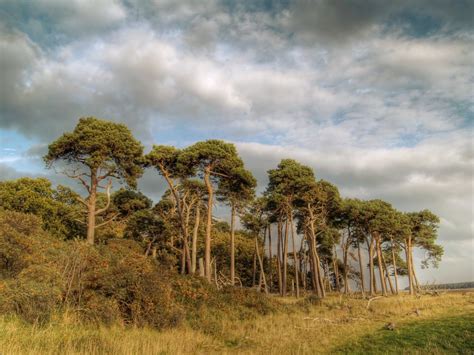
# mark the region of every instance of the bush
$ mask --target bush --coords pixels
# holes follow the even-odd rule
[[[63,311],[74,312],[81,321],[102,324],[120,323],[124,325],[147,326],[159,329],[176,326],[186,319],[192,325],[209,332],[218,332],[222,318],[242,319],[272,312],[275,308],[272,302],[265,296],[252,290],[229,287],[221,291],[200,277],[182,276],[157,263],[155,259],[145,256],[141,245],[134,241],[123,239],[108,239],[105,244],[90,246],[81,241],[62,241],[49,235],[41,229],[41,220],[37,217],[16,212],[0,211],[0,269],[0,312],[7,314],[16,314],[29,322],[46,322],[55,314]]]

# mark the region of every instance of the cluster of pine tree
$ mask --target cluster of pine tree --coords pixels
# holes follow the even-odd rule
[[[132,239],[139,245],[144,256],[159,262],[161,267],[178,271],[183,274],[197,274],[220,288],[227,285],[253,286],[262,291],[286,295],[291,291],[297,298],[303,292],[313,292],[321,299],[330,291],[349,293],[358,290],[364,295],[399,293],[399,276],[407,276],[411,295],[421,288],[415,272],[413,253],[415,247],[425,252],[421,267],[436,266],[444,251],[436,242],[439,218],[427,210],[409,213],[400,212],[383,200],[342,199],[337,187],[326,181],[316,179],[312,169],[294,160],[285,159],[274,169],[268,171],[269,184],[262,196],[256,197],[256,180],[246,168],[234,145],[220,140],[201,141],[183,149],[156,144],[147,155],[142,145],[124,125],[89,117],[81,118],[73,131],[64,134],[51,144],[44,159],[47,166],[79,182],[83,189],[79,193],[62,186],[54,188],[48,180],[26,178],[0,183],[0,208],[39,215],[44,230],[61,239],[85,239],[89,245],[103,245],[112,239]],[[161,201],[153,205],[150,199],[136,190],[137,181],[146,169],[153,169],[167,187]],[[216,203],[227,205],[230,211],[230,224],[217,220],[213,214]],[[114,182],[127,186],[112,193]],[[235,228],[239,221],[243,229]]]

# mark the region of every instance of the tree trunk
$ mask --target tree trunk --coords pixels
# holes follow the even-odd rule
[[[282,241],[282,224],[280,219],[278,220],[277,231],[277,259],[278,277],[278,281],[279,291],[280,295],[283,295],[282,280],[282,253],[281,249]]]
[[[205,183],[208,193],[208,197],[207,220],[206,228],[205,251],[204,260],[205,266],[204,271],[207,279],[210,284],[211,280],[211,235],[212,227],[213,193],[213,188],[210,179],[210,168],[206,168],[204,176]]]
[[[310,247],[311,257],[313,269],[312,273],[313,275],[313,281],[318,297],[323,298],[325,294],[324,290],[324,286],[322,282],[320,273],[319,264],[319,258],[317,250],[316,241],[316,234],[315,234],[313,222],[311,222],[310,227]]]
[[[361,287],[362,296],[365,298],[365,285],[364,276],[362,259],[360,245],[359,241],[357,241],[358,257],[360,271]]]
[[[319,285],[321,289],[321,293],[322,297],[325,297],[325,290],[323,276],[321,276],[321,262],[319,258],[319,253],[318,255],[315,239],[314,241],[314,247],[316,259],[316,270],[317,272]]]
[[[343,252],[344,272],[344,293],[347,294],[351,291],[350,290],[348,280],[348,253],[350,236],[350,232],[348,230],[348,234],[344,243],[343,244]]]
[[[162,167],[160,167],[163,176],[167,182],[174,197],[178,213],[180,223],[180,227],[183,240],[183,252],[184,256],[183,257],[187,266],[189,272],[191,272],[191,259],[188,242],[188,237],[186,227],[186,222],[183,209],[181,203],[179,195],[174,184],[167,171]]]
[[[269,251],[269,290],[270,294],[272,292],[273,280],[273,264],[272,259],[273,261],[272,254],[272,241],[271,228],[271,224],[269,224],[268,227],[268,231]]]
[[[88,212],[87,223],[87,244],[93,245],[95,241],[95,237],[96,215],[96,203],[97,187],[98,183],[97,178],[95,172],[91,172],[91,180],[89,197],[87,201]]]
[[[335,281],[336,287],[337,292],[340,292],[339,273],[337,260],[338,260],[337,256],[337,252],[335,246],[333,246],[333,265],[335,277]]]
[[[387,292],[385,282],[385,278],[383,274],[382,257],[381,258],[380,247],[380,236],[376,236],[375,239],[375,246],[377,255],[377,259],[379,272],[380,281],[382,290],[382,294],[383,296],[387,296]]]
[[[304,232],[300,245],[300,249],[299,253],[302,257],[302,259],[300,259],[300,274],[302,286],[304,291],[306,292],[307,288],[306,276],[307,274],[307,256],[304,244],[306,239],[306,235]]]
[[[311,278],[313,289],[313,291],[319,296],[317,297],[321,297],[321,292],[319,286],[318,279],[317,281],[316,267],[315,262],[316,264],[316,258],[314,253],[312,240],[309,240],[309,257],[311,273]],[[308,239],[312,238],[307,236]]]
[[[395,287],[396,292],[397,296],[399,294],[398,275],[396,261],[395,249],[394,247],[393,240],[391,240],[392,258],[392,264],[394,269]]]
[[[152,246],[153,244],[156,240],[156,236],[154,236],[150,242],[148,244],[147,248],[145,252],[145,256],[148,256],[151,250],[152,250]]]
[[[234,232],[235,226],[234,228],[235,220],[235,205],[236,204],[232,203],[231,210],[231,223],[230,227],[231,231],[230,230],[231,235],[230,246],[230,273],[231,285],[234,286],[235,284],[235,230]]]
[[[259,252],[258,241],[257,237],[255,237],[255,251],[258,259],[260,270],[260,275],[262,282],[263,280],[264,290],[267,295],[268,293],[268,289],[266,281],[264,269],[262,260]],[[259,286],[260,288],[260,284],[259,282]]]
[[[409,282],[409,293],[410,295],[414,295],[414,289],[413,284],[414,284],[413,280],[411,262],[410,254],[411,252],[410,247],[411,241],[409,237],[406,241],[406,245],[405,249],[406,257],[407,267]]]
[[[373,257],[373,245],[374,241],[372,237],[369,244],[369,242],[367,239],[369,258],[369,264],[370,284],[370,294],[372,297],[376,293],[375,278],[374,270]]]
[[[290,211],[289,217],[290,223],[292,241],[292,245],[294,262],[295,277],[296,291],[296,298],[299,298],[300,294],[299,283],[299,261],[298,256],[296,251],[295,242],[294,229],[292,212]]]
[[[382,260],[382,263],[385,271],[386,279],[388,280],[391,293],[391,294],[395,294],[395,290],[391,279],[388,270],[387,265],[385,259],[384,255],[383,257],[382,249],[380,252]]]
[[[419,292],[420,291],[420,287],[416,274],[414,266],[413,258],[413,254],[412,249],[410,244],[410,261],[412,272],[414,283],[415,287],[416,285],[415,292]]]
[[[181,274],[185,274],[186,268],[186,250],[184,240],[183,241],[181,256]]]
[[[284,235],[283,254],[283,279],[282,286],[283,296],[286,296],[287,288],[287,273],[288,253],[288,233],[289,229],[288,220],[285,220],[285,231]]]
[[[253,260],[253,271],[252,276],[253,274],[252,281],[252,287],[254,287],[256,283],[256,275],[257,261],[257,257],[255,252],[254,251]]]
[[[333,288],[329,280],[330,280],[330,269],[328,261],[327,260],[324,266],[324,270],[326,275],[327,283],[327,288],[329,292],[332,292],[333,290]]]
[[[196,206],[196,210],[195,221],[193,229],[192,244],[192,251],[191,270],[191,274],[195,274],[196,270],[197,250],[197,242],[199,229],[200,217],[200,210],[199,201]]]
[[[199,258],[199,274],[201,277],[205,277],[205,273],[204,264],[203,258]]]

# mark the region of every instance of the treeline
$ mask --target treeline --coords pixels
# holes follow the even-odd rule
[[[437,284],[429,285],[425,285],[421,286],[421,289],[426,290],[442,290],[447,289],[445,290],[453,289],[451,290],[462,289],[474,289],[474,282],[459,282],[457,283]]]
[[[60,239],[85,239],[89,245],[103,246],[117,239],[135,240],[145,258],[158,262],[162,269],[178,271],[182,274],[198,274],[219,288],[230,285],[253,286],[264,292],[278,293],[284,296],[291,292],[298,298],[302,292],[311,292],[322,298],[329,292],[360,292],[364,295],[399,293],[399,277],[407,276],[411,295],[420,289],[413,262],[413,250],[417,248],[425,252],[421,267],[436,266],[444,251],[436,242],[439,218],[428,210],[406,213],[398,211],[383,200],[342,199],[336,186],[324,180],[317,180],[312,169],[291,159],[285,159],[274,169],[268,171],[269,183],[262,196],[255,196],[256,180],[246,168],[234,145],[220,140],[201,141],[183,149],[170,146],[156,145],[146,155],[142,144],[134,138],[126,126],[93,118],[81,118],[73,131],[64,134],[49,145],[45,160],[47,167],[78,181],[83,189],[80,194],[63,186],[53,187],[48,180],[26,178],[0,183],[0,205],[3,209],[39,215],[44,230]],[[153,205],[151,200],[135,189],[144,169],[152,169],[162,177],[167,189],[159,202]],[[213,213],[216,202],[230,207],[230,224],[215,219]],[[123,183],[127,187],[111,192],[114,181]],[[236,230],[237,218],[245,229]]]

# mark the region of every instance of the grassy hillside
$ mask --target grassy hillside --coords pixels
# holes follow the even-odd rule
[[[237,316],[228,317],[221,313],[208,322],[205,317],[200,320],[200,326],[190,319],[176,328],[159,331],[145,328],[81,325],[66,315],[53,319],[45,326],[34,326],[13,318],[2,318],[0,322],[0,354],[132,354],[239,353],[311,354],[318,353],[430,353],[434,354],[453,353],[471,353],[474,348],[474,293],[447,293],[439,296],[424,295],[417,298],[408,296],[381,298],[372,301],[368,310],[366,300],[336,296],[331,296],[320,305],[313,305],[307,300],[277,299],[277,310],[264,315],[247,316],[240,320]],[[395,330],[385,330],[386,323],[395,323]]]

